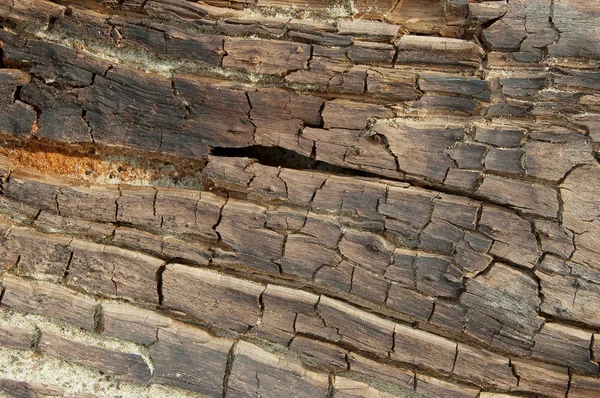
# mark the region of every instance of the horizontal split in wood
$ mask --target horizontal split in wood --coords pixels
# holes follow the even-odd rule
[[[30,363],[20,352],[36,352],[40,360],[101,372],[116,383],[148,385],[212,396],[279,395],[390,397],[408,391],[428,397],[490,397],[503,396],[585,397],[598,395],[599,267],[598,153],[600,148],[599,54],[595,46],[600,7],[571,1],[358,0],[340,5],[331,1],[256,0],[57,2],[41,0],[0,1],[0,160],[0,350]],[[42,387],[25,378],[0,379],[0,390],[15,394],[78,395],[68,385]]]

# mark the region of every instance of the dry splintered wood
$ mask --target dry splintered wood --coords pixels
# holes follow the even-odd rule
[[[352,2],[274,0],[155,0],[101,1],[0,0],[0,360],[18,357],[37,369],[70,366],[109,381],[115,395],[137,386],[148,396],[197,394],[213,397],[432,397],[595,397],[600,395],[600,207],[596,196],[600,183],[600,54],[594,41],[600,25],[600,6],[571,0],[356,0]],[[85,396],[91,392],[69,382],[43,383],[10,367],[0,378],[0,396]]]

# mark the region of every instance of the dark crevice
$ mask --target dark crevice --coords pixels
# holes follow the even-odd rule
[[[119,192],[119,196],[115,201],[115,206],[114,221],[117,222],[119,221],[119,203],[118,203],[122,196],[122,193],[120,185],[117,186]]]
[[[326,398],[333,398],[335,395],[335,384],[334,386],[335,377],[333,374],[329,374],[328,377],[328,387],[326,395]]]
[[[517,372],[515,367],[511,359],[509,357],[509,366],[511,370],[513,377],[515,377],[515,378],[517,382],[517,386],[519,386],[520,382],[520,377]]]
[[[159,305],[162,305],[164,297],[163,292],[163,274],[166,268],[166,265],[162,265],[157,269],[156,274],[157,290],[159,302]]]
[[[284,273],[283,269],[282,264],[286,255],[286,248],[289,235],[290,234],[285,234],[283,237],[281,256],[278,260],[274,260],[273,263],[277,266],[279,274],[280,276]],[[315,271],[312,276],[311,280],[314,281],[315,276],[317,271]]]
[[[396,325],[392,333],[392,344],[391,348],[388,353],[388,359],[391,358],[391,355],[394,351],[395,353],[396,343]]]
[[[267,284],[261,293],[258,298],[259,310],[259,319],[256,326],[260,325],[263,321],[263,319],[265,308],[264,300],[263,296],[268,286]]]
[[[88,129],[88,133],[92,144],[95,144],[95,142],[93,134],[93,130],[90,124],[88,119],[86,117],[87,112],[82,106],[82,112],[81,116]]]
[[[217,236],[217,244],[221,243],[223,241],[222,237],[220,233],[217,229],[221,223],[223,215],[223,211],[229,200],[229,194],[226,193],[226,196],[225,201],[221,207],[219,211],[219,214],[217,220],[213,226],[211,228],[215,233]],[[197,204],[196,202],[196,204],[195,215],[197,219],[198,214],[197,211],[198,211]]]
[[[56,23],[59,19],[59,18],[55,16],[51,16],[48,23],[47,28],[48,31],[52,31],[54,28],[56,24]]]
[[[259,374],[261,373],[257,372],[255,373],[256,383],[257,381],[256,387],[256,391],[255,395],[257,398],[261,398],[261,393],[260,395],[261,388],[261,384]]]
[[[117,265],[113,264],[113,268],[111,272],[111,277],[110,279],[114,286],[115,291],[114,295],[117,296],[119,295],[119,286],[116,280],[115,279],[115,274],[116,266]]]
[[[309,158],[315,160],[316,162],[316,156],[317,158],[316,151],[316,142],[314,142],[311,151]]]
[[[555,1],[551,0],[550,7],[549,17],[548,18],[548,22],[550,26],[555,32],[557,36],[555,41],[554,42],[554,43],[558,43],[560,41],[561,37],[561,32],[556,25],[554,19]]]
[[[567,398],[571,389],[572,385],[572,380],[573,376],[571,368],[568,368],[568,383],[567,388],[565,394],[565,398]]]
[[[254,121],[253,120],[252,113],[253,107],[251,101],[249,92],[246,91],[245,94],[248,104],[249,108],[248,109],[247,116],[248,120],[251,124],[253,127],[253,141],[256,142],[256,137],[257,127]]]
[[[12,102],[14,102],[17,100],[18,100],[25,103],[27,103],[21,99],[21,91],[23,87],[23,86],[18,85],[20,86],[17,86],[13,94]],[[38,116],[41,112],[41,109],[40,109],[34,105],[30,104],[27,104],[34,108]]]
[[[54,198],[56,209],[57,214],[60,216],[62,216],[60,208],[58,197],[60,193],[61,194],[63,193],[59,191],[59,194],[56,194]]]
[[[431,323],[431,319],[433,318],[436,308],[436,304],[435,300],[432,304],[432,308],[430,313],[428,317],[426,322],[429,323]],[[463,286],[466,292],[466,285],[467,284],[463,283]],[[458,297],[461,295],[459,294],[456,296]]]
[[[457,342],[455,349],[455,353],[453,361],[452,369],[451,373],[454,373],[459,354],[459,345]]]
[[[416,369],[413,369],[413,387],[412,385],[413,391],[417,391],[417,387],[418,381]]]
[[[71,251],[70,254],[67,264],[64,270],[63,277],[63,281],[66,281],[70,273],[70,267],[73,259],[74,253],[74,251]]]
[[[299,170],[312,170],[321,171],[333,174],[377,178],[382,178],[379,175],[372,173],[359,170],[355,170],[337,166],[302,155],[290,150],[279,147],[270,147],[255,145],[251,146],[238,148],[218,147],[212,148],[211,154],[214,156],[231,157],[242,157],[253,158],[259,163],[266,166],[277,167]]]
[[[306,123],[305,121],[307,127],[322,128],[324,128],[324,120],[322,116],[326,105],[328,101],[323,101],[320,107],[319,112],[320,117],[320,121],[318,125],[311,125],[310,123]],[[313,151],[316,151],[316,142],[314,148],[313,146]]]
[[[399,56],[400,50],[397,46],[395,46],[394,53],[392,60],[392,62],[391,67],[394,68],[397,62]],[[418,87],[416,88],[420,91]]]
[[[595,356],[594,347],[595,339],[595,335],[596,334],[592,333],[589,347],[590,359],[593,362],[597,362]]]
[[[314,45],[310,45],[310,54],[306,65],[306,69],[311,70],[311,62],[313,61],[314,55]],[[285,28],[286,30],[286,37],[290,37],[289,35],[290,31],[288,27],[289,21],[288,21]],[[290,41],[294,41],[293,39]],[[310,44],[312,43],[307,43]],[[323,105],[324,107],[324,102]]]
[[[234,360],[235,360],[235,353],[236,345],[239,343],[235,342],[232,346],[229,352],[226,364],[224,376],[223,380],[223,384],[222,397],[226,398],[227,394],[228,387],[228,383],[232,368]]]
[[[6,270],[9,271],[12,269],[14,269],[18,271],[19,269],[20,264],[21,260],[21,255],[18,255],[13,267],[10,267]]]
[[[32,221],[32,223],[35,223],[39,218],[43,211],[43,209],[40,209],[35,216]]]

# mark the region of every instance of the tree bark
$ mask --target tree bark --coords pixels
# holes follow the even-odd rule
[[[599,355],[600,311],[600,133],[600,4],[573,0],[372,0],[340,1],[252,0],[125,0],[0,0],[0,232],[0,391],[16,397],[60,396],[361,397],[600,397]]]

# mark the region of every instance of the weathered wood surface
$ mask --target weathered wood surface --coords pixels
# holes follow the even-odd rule
[[[600,203],[597,192],[600,187],[600,54],[597,43],[600,9],[597,3],[568,0],[357,0],[353,2],[280,0],[208,0],[90,1],[0,0],[0,362],[26,352],[39,369],[70,365],[113,382],[111,391],[77,389],[69,381],[44,384],[22,372],[0,374],[0,392],[13,396],[115,395],[118,389],[142,388],[145,396],[351,397],[595,397],[600,395]]]

